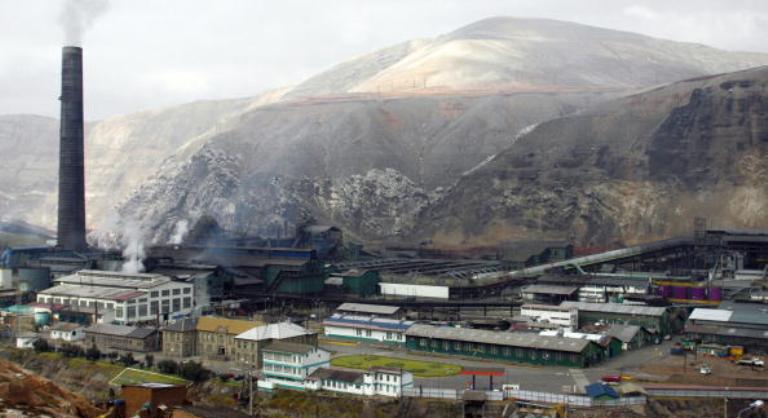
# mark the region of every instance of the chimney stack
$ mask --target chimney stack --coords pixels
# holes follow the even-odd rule
[[[64,250],[81,251],[88,249],[85,238],[85,196],[84,173],[84,127],[83,102],[82,48],[73,46],[65,46],[62,50],[62,90],[60,98],[61,103],[60,136],[59,186],[58,203],[58,246]]]

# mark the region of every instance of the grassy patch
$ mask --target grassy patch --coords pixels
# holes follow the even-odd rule
[[[334,366],[366,370],[372,367],[401,368],[406,371],[410,372],[417,377],[439,377],[452,376],[457,374],[461,371],[461,367],[457,365],[428,361],[413,360],[382,356],[372,355],[349,355],[332,359],[331,364]]]
[[[132,385],[146,383],[159,383],[179,385],[185,385],[189,383],[188,381],[174,376],[153,372],[130,368],[126,368],[123,372],[118,374],[110,383],[110,384],[118,386],[123,385]]]

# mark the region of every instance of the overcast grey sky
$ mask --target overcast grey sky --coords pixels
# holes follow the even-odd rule
[[[678,0],[674,1],[590,0],[192,0],[111,0],[110,7],[83,36],[86,85],[86,118],[93,120],[115,115],[197,100],[251,96],[275,87],[294,84],[345,59],[410,39],[436,36],[480,19],[498,15],[553,18],[646,34],[669,39],[701,43],[725,49],[768,52],[768,0]],[[0,113],[29,113],[57,116],[60,50],[64,35],[58,22],[63,0],[0,0]]]

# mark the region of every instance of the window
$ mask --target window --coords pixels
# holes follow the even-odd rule
[[[147,304],[142,304],[138,305],[138,316],[140,317],[144,317],[148,315],[148,313]]]
[[[141,298],[137,301],[140,303],[145,303],[147,302],[147,298],[145,297],[143,298]]]
[[[370,330],[366,330],[366,336],[370,337],[372,335],[372,331]]]
[[[162,290],[162,296],[168,296],[170,295],[170,291],[168,290]]]
[[[161,313],[166,314],[170,312],[170,301],[168,300],[162,300],[161,311]]]
[[[183,291],[184,294],[191,294],[191,291],[192,289],[188,287],[186,288],[184,288]]]
[[[150,293],[150,297],[155,298],[157,298],[159,296],[159,292],[157,291],[153,291]]]
[[[184,309],[191,308],[191,298],[189,297],[184,297],[183,300],[183,307]]]
[[[392,332],[386,332],[386,338],[387,340],[391,340],[392,338]]]
[[[358,336],[362,336],[362,330],[360,329],[356,329],[356,335]]]
[[[127,319],[134,319],[136,316],[136,307],[134,306],[128,306],[127,309]]]
[[[172,294],[175,295],[180,295],[181,290],[178,288],[174,288],[176,289],[172,289]]]
[[[173,312],[177,312],[181,310],[181,299],[177,298],[174,298],[173,301]]]
[[[150,304],[150,314],[153,315],[157,315],[158,313],[159,302],[157,301],[151,301]]]
[[[428,342],[427,338],[420,338],[419,345],[422,347],[426,347],[428,346]]]
[[[126,302],[129,304],[134,304],[136,303],[136,299],[131,299]]]
[[[124,315],[123,311],[123,307],[119,306],[116,309],[116,311],[115,316],[118,318],[122,318]]]

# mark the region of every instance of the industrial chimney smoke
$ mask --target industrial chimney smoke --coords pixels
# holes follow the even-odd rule
[[[83,102],[82,48],[73,46],[64,46],[62,52],[62,89],[61,98],[59,182],[58,207],[58,246],[66,250],[81,251],[87,248],[85,237],[85,201],[84,168],[84,127]]]

